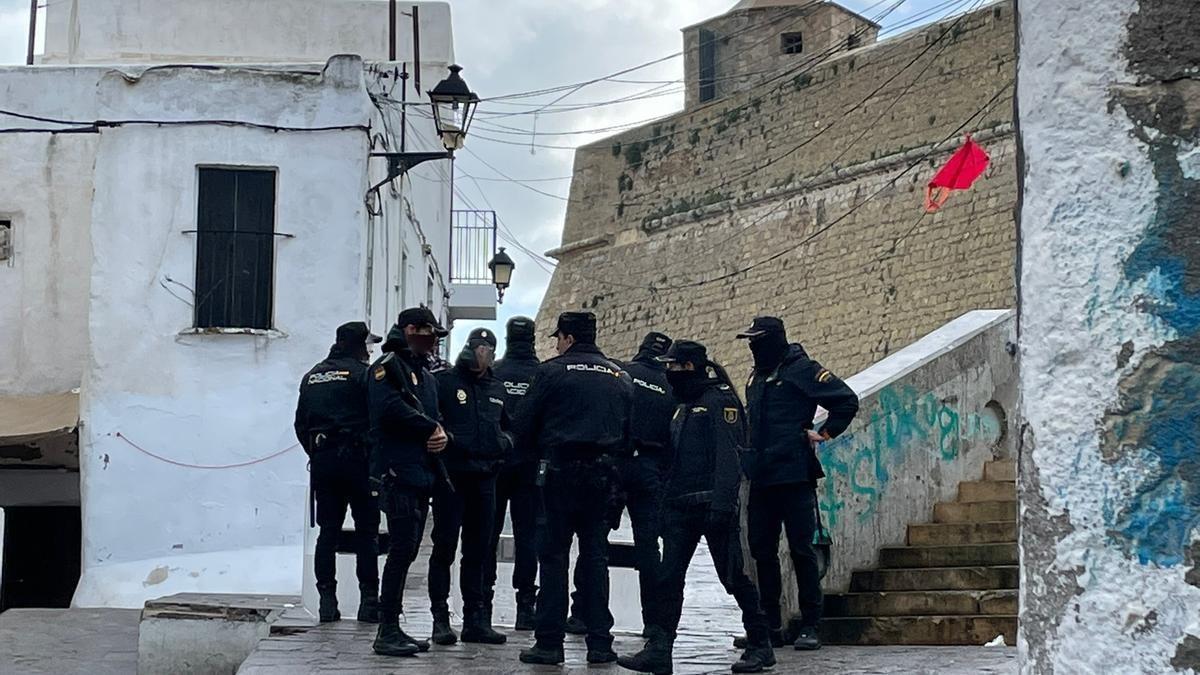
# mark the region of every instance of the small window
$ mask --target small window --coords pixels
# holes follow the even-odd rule
[[[706,102],[716,98],[716,37],[713,32],[703,29],[699,30],[699,70],[698,75],[699,95],[699,102]]]
[[[13,257],[12,228],[12,222],[9,220],[0,220],[0,262],[11,261]]]
[[[803,41],[801,32],[790,32],[788,33],[783,33],[781,37],[781,49],[784,54],[801,54],[803,51]]]
[[[846,41],[847,49],[852,50],[857,48],[861,46],[861,36],[853,33],[848,35]]]
[[[273,271],[275,228],[276,171],[268,169],[203,168],[199,168],[195,321],[198,328],[228,328],[271,329],[273,304]]]

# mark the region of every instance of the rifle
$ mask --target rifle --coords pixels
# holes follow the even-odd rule
[[[424,408],[417,396],[409,388],[400,369],[400,363],[393,353],[388,353],[380,361],[393,385],[399,389],[406,402],[416,409],[424,412]],[[430,453],[432,462],[439,475],[446,484],[450,492],[454,493],[455,489],[446,466],[440,456]]]

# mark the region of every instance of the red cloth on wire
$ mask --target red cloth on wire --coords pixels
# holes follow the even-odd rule
[[[988,167],[990,159],[986,151],[968,135],[963,145],[934,176],[928,184],[926,198],[926,210],[932,212],[939,209],[949,197],[951,191],[969,189]]]

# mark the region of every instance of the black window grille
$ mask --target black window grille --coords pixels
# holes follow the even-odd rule
[[[791,32],[787,33],[783,33],[781,37],[781,49],[784,54],[801,54],[803,51],[803,40],[802,33],[798,32]]]
[[[857,34],[849,34],[846,41],[848,51],[849,50],[853,50],[861,46],[861,36]]]
[[[273,271],[275,227],[276,171],[269,169],[238,169],[201,167],[199,171],[195,321],[198,328],[234,328],[271,329],[273,305]]]
[[[716,98],[716,36],[712,31],[701,29],[699,33],[699,71],[698,75],[699,93],[699,102],[706,102]]]
[[[10,220],[0,219],[0,261],[11,261],[13,253],[12,236],[12,223]]]

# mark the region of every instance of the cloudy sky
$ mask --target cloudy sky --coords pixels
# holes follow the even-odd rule
[[[569,184],[573,152],[530,145],[577,146],[612,132],[561,136],[565,132],[606,128],[648,120],[682,108],[683,96],[676,81],[683,79],[682,58],[675,57],[608,81],[534,97],[482,104],[475,131],[456,163],[459,192],[455,208],[495,209],[511,234],[522,246],[541,254],[559,244],[566,203]],[[729,10],[736,0],[451,0],[457,56],[469,85],[486,98],[588,81],[677,53],[682,49],[681,28]],[[910,29],[913,22],[924,23],[967,5],[939,0],[845,0],[843,4],[872,18],[880,18],[885,29]],[[497,329],[513,314],[534,316],[549,279],[548,263],[534,260],[508,244],[518,266],[513,286],[501,309]],[[23,63],[28,25],[29,0],[0,0],[0,64]],[[643,95],[640,100],[573,111],[570,106]],[[459,342],[471,326],[460,322],[455,332]],[[525,184],[509,182],[492,167]]]

